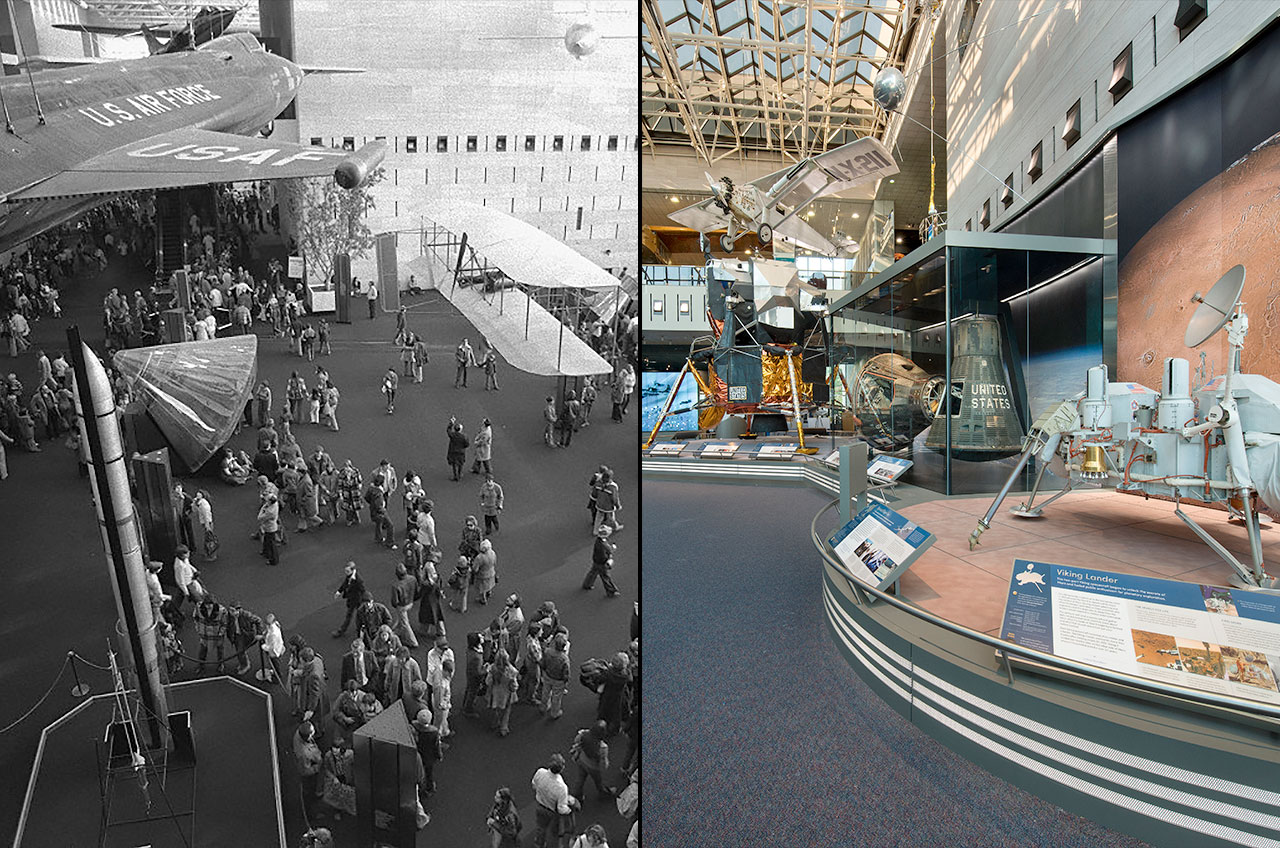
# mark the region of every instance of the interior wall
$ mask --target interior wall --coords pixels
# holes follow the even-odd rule
[[[1242,298],[1251,320],[1242,360],[1243,370],[1280,377],[1280,246],[1275,237],[1280,228],[1280,25],[1274,25],[1237,56],[1190,87],[1121,128],[1118,137],[1119,230],[1118,378],[1158,387],[1164,358],[1172,356],[1191,358],[1193,371],[1200,366],[1200,350],[1209,375],[1224,371],[1228,352],[1221,332],[1196,351],[1183,345],[1185,328],[1194,308],[1190,295],[1205,292],[1233,265],[1244,264],[1247,278]]]

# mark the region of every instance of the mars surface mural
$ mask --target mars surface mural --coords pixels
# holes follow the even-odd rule
[[[1280,136],[1278,132],[1186,197],[1154,225],[1129,252],[1118,269],[1117,351],[1118,379],[1159,387],[1165,357],[1183,357],[1191,360],[1194,384],[1226,370],[1225,334],[1218,334],[1194,352],[1183,345],[1184,329],[1195,307],[1189,298],[1196,292],[1205,293],[1230,266],[1244,264],[1247,276],[1242,297],[1250,319],[1250,330],[1242,356],[1241,371],[1275,377],[1280,374],[1280,242],[1276,235],[1280,230]],[[1206,375],[1196,375],[1203,351]]]

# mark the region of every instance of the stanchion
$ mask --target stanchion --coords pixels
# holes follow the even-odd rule
[[[81,698],[87,695],[91,692],[91,687],[87,684],[80,682],[76,668],[76,656],[73,650],[68,653],[75,682],[75,686],[71,689],[71,693],[74,697]]]
[[[269,682],[274,679],[274,675],[267,671],[267,660],[263,643],[261,641],[258,643],[260,658],[260,668],[255,674],[255,678],[260,681]]]

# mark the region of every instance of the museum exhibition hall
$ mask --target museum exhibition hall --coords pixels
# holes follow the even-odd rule
[[[645,833],[655,844],[828,845],[1280,846],[1280,287],[1280,4],[1272,0],[813,0],[809,2],[647,0],[641,4],[641,457],[646,624]]]

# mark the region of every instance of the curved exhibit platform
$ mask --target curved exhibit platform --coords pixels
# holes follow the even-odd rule
[[[901,577],[895,597],[856,581],[825,541],[840,524],[832,503],[814,518],[810,536],[823,563],[821,607],[831,639],[854,671],[898,713],[943,745],[1021,789],[1105,826],[1162,846],[1250,845],[1280,847],[1280,705],[1146,679],[1003,642],[998,637],[1015,559],[1031,559],[1148,578],[1226,585],[1231,570],[1174,517],[1171,504],[1100,489],[1072,493],[1053,504],[1041,520],[1020,521],[1003,512],[971,553],[966,539],[990,498],[936,498],[917,490],[903,491],[897,511],[935,535],[936,540]],[[838,473],[814,456],[783,462],[650,456],[642,460],[645,475],[659,478],[777,486],[810,485],[823,492],[839,491]],[[1220,511],[1183,506],[1230,550],[1240,552],[1247,536]],[[1280,526],[1262,531],[1268,561],[1280,554]]]

